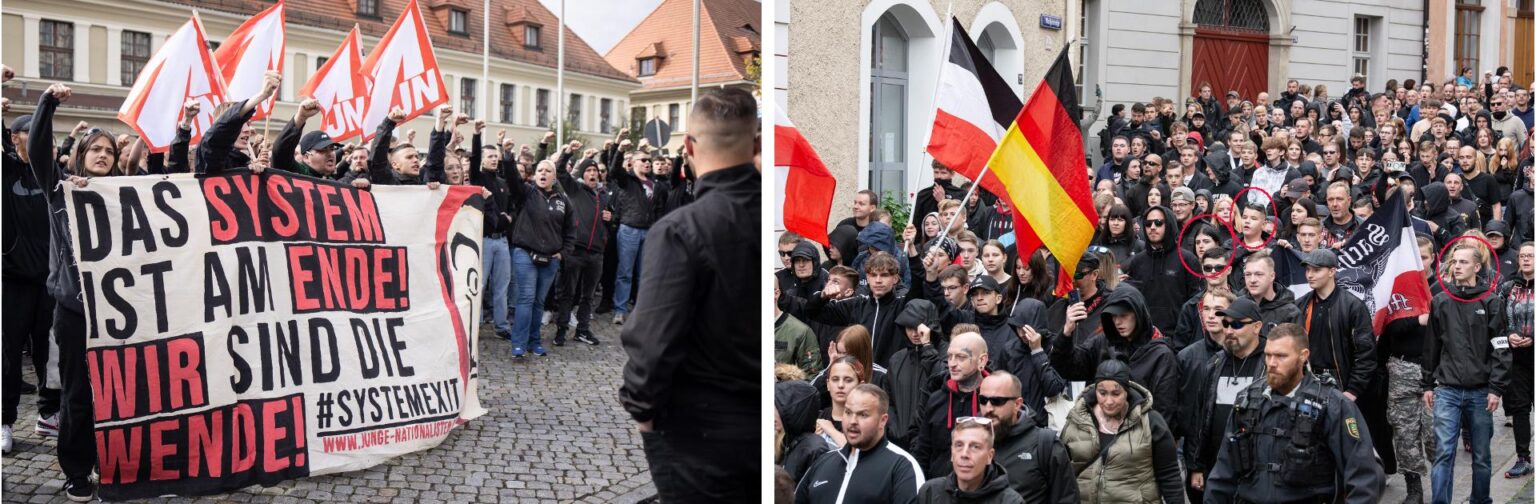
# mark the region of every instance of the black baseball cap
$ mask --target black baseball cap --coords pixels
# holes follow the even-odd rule
[[[1258,305],[1250,299],[1245,297],[1234,299],[1227,308],[1216,312],[1217,315],[1223,317],[1235,320],[1242,320],[1257,321],[1262,319]]]
[[[1079,278],[1089,273],[1096,271],[1100,266],[1100,261],[1096,254],[1089,252],[1085,252],[1078,262],[1074,277]]]
[[[301,139],[300,144],[301,153],[307,153],[313,150],[318,150],[328,149],[338,145],[326,132],[317,130],[306,133]]]
[[[971,283],[967,294],[973,293],[978,289],[984,289],[996,292],[1000,292],[1001,288],[999,283],[989,275],[985,274],[980,274]]]

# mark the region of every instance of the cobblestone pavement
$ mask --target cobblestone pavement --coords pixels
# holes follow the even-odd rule
[[[509,344],[484,326],[481,341],[480,398],[489,413],[454,430],[438,448],[394,458],[367,470],[288,481],[270,488],[252,486],[230,493],[191,499],[177,498],[168,502],[635,502],[654,494],[640,439],[630,419],[617,402],[617,390],[625,357],[617,343],[618,328],[599,316],[592,328],[602,344],[595,347],[573,342],[564,347],[549,346],[554,329],[547,325],[543,335],[550,356],[513,361]],[[13,452],[3,458],[1,487],[4,502],[68,503],[61,490],[63,482],[54,453],[56,443],[35,434],[31,422],[36,418],[35,395],[23,396]],[[36,380],[27,358],[27,380]]]

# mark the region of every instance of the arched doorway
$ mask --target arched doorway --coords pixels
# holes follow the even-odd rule
[[[1192,65],[1191,94],[1197,94],[1201,84],[1207,82],[1212,86],[1214,93],[1220,100],[1227,90],[1235,90],[1246,99],[1253,99],[1259,92],[1267,90],[1269,74],[1269,16],[1260,0],[1198,0],[1192,19],[1195,25]]]

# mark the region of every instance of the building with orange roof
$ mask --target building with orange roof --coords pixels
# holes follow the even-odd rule
[[[652,118],[657,118],[672,126],[671,139],[663,147],[674,149],[679,146],[686,128],[687,112],[691,107],[693,0],[665,0],[603,57],[611,66],[638,80],[642,86],[631,91],[629,115],[631,127],[636,130]],[[699,64],[699,88],[735,86],[756,91],[761,48],[761,3],[756,0],[701,0]]]
[[[516,143],[532,142],[554,126],[560,103],[567,104],[575,135],[599,140],[622,128],[631,90],[641,87],[640,81],[610,64],[573,31],[566,29],[564,98],[556,97],[558,19],[537,0],[490,0],[490,82],[482,82],[482,35],[486,18],[481,0],[418,0],[454,108],[488,120],[491,133],[503,128]],[[116,132],[129,132],[116,118],[117,110],[142,65],[197,9],[212,44],[222,40],[244,21],[274,3],[270,0],[79,0],[73,1],[7,0],[0,18],[5,37],[0,60],[14,69],[18,78],[3,90],[12,103],[12,115],[29,113],[48,84],[62,81],[75,89],[75,97],[58,112],[59,125],[84,120]],[[273,135],[297,109],[297,92],[356,24],[361,30],[364,54],[372,50],[405,8],[409,0],[287,0],[284,79],[270,129]],[[412,121],[399,131],[416,130],[422,139],[431,128],[430,113]],[[54,36],[42,41],[44,32]]]

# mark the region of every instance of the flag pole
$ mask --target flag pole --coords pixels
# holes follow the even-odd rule
[[[483,4],[482,51],[482,75],[481,82],[482,86],[481,119],[489,122],[490,116],[490,105],[492,97],[489,76],[489,48],[490,26],[491,22],[489,18],[490,10],[490,0],[484,0]]]
[[[692,23],[692,61],[690,95],[690,103],[697,103],[699,73],[700,18],[701,0],[693,0]]]
[[[940,68],[935,74],[935,83],[930,103],[937,116],[937,98],[939,94],[945,65],[949,58],[950,47],[953,37],[953,30],[954,22],[952,12],[953,2],[952,0],[947,4],[945,19],[945,37],[941,43]],[[932,122],[931,120],[922,146],[922,155],[920,159],[928,161],[924,165],[931,165],[932,158],[927,149],[932,133]]]
[[[565,0],[560,0],[558,27],[559,27],[557,46],[557,58],[558,62],[557,77],[557,92],[556,105],[557,115],[555,122],[557,131],[556,142],[561,144],[564,140],[564,124],[566,113],[567,99],[564,93],[564,66],[565,54],[564,50],[565,30],[564,20],[565,16]]]

